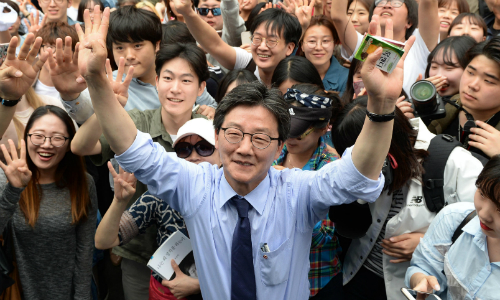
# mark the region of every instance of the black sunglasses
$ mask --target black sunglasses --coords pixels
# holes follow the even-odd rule
[[[175,145],[174,149],[176,153],[179,158],[186,158],[190,156],[194,148],[195,150],[198,154],[199,155],[203,157],[207,157],[213,154],[215,149],[213,145],[208,142],[204,140],[202,140],[193,145],[192,144],[185,142],[180,142]]]
[[[220,16],[221,14],[221,9],[219,8],[197,8],[197,12],[198,11],[200,15],[204,16],[208,15],[209,11],[211,11],[214,17],[215,16]]]

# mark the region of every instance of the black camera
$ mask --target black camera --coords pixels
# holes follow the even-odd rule
[[[429,81],[425,80],[421,80],[414,83],[411,87],[410,91],[410,95],[415,117],[419,117],[425,122],[429,122],[436,119],[440,119],[446,117],[445,103],[438,94],[434,84]]]

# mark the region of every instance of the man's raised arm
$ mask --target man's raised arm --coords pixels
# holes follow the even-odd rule
[[[103,133],[110,145],[112,150],[117,154],[121,154],[130,147],[134,141],[137,133],[136,127],[132,120],[121,104],[117,101],[110,82],[107,77],[105,70],[105,66],[107,54],[106,43],[106,37],[109,25],[109,8],[105,8],[101,21],[101,13],[97,5],[94,11],[94,23],[92,24],[88,9],[84,12],[85,29],[84,33],[78,23],[76,26],[80,41],[78,63],[78,67],[81,74],[86,80],[95,112],[101,126]]]

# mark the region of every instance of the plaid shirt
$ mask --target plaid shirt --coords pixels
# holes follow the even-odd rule
[[[334,234],[335,228],[333,222],[327,217],[316,224],[313,230],[310,255],[310,270],[308,275],[310,283],[310,297],[314,296],[335,276],[341,272],[341,264],[338,255],[341,250],[341,248],[337,238]],[[311,158],[301,170],[309,170],[313,171],[318,170],[328,163],[337,160],[338,156],[328,151],[327,146],[322,136],[319,147],[316,149]],[[288,152],[285,145],[278,159],[272,165],[282,165]]]

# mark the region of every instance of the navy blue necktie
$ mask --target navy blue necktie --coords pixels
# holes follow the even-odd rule
[[[253,262],[251,234],[251,228],[248,216],[250,205],[247,200],[239,196],[234,196],[232,199],[236,206],[238,213],[238,220],[233,235],[231,254],[231,300],[256,300],[256,285]]]

